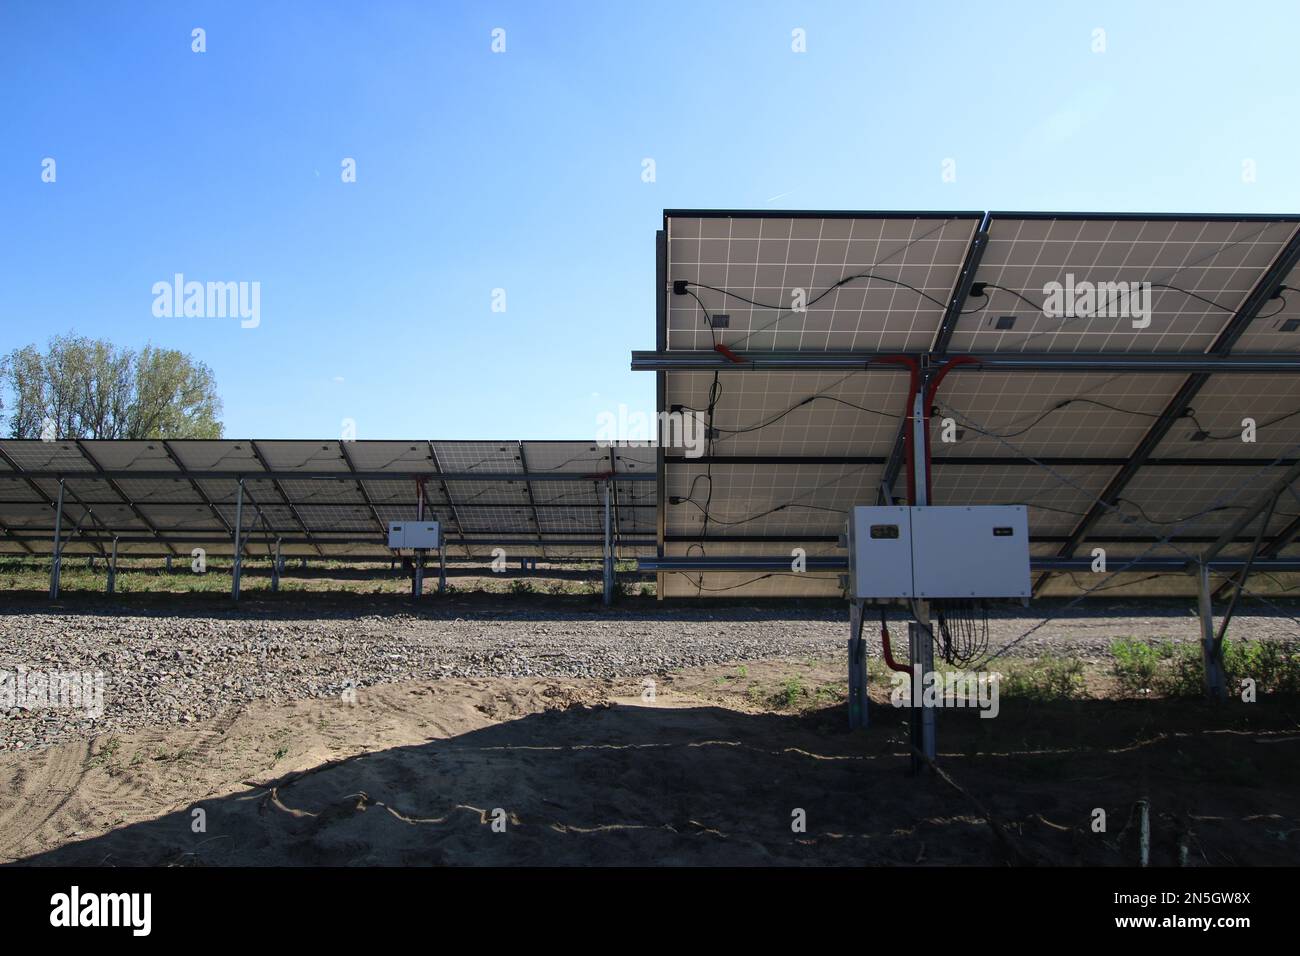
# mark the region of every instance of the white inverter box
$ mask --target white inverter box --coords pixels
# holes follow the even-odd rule
[[[441,547],[441,535],[439,521],[399,521],[388,523],[388,547],[393,550],[410,549],[428,549],[435,550]]]
[[[1031,594],[1027,507],[1022,505],[994,506],[861,506],[853,508],[847,543],[850,560],[850,588],[855,599],[920,598],[1027,598]]]

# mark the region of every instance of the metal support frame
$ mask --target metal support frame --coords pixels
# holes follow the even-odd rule
[[[117,567],[118,541],[117,537],[114,537],[112,543],[111,554],[108,565],[107,572],[106,593],[110,595],[115,593]]]
[[[862,634],[864,619],[864,608],[862,602],[852,599],[850,607],[848,651],[847,655],[849,669],[848,690],[849,726],[851,730],[865,729],[869,724],[867,655]]]
[[[966,370],[1042,372],[1114,372],[1247,374],[1252,373],[1300,374],[1300,354],[1247,353],[1227,354],[1193,353],[1008,352],[962,354],[972,360]],[[902,356],[920,361],[928,352],[893,353],[853,350],[787,351],[733,351],[734,360],[712,350],[632,351],[631,371],[725,371],[729,372],[847,370],[902,371],[902,367],[889,363]]]
[[[61,571],[62,551],[62,518],[64,491],[64,480],[60,478],[56,510],[49,596],[51,601],[57,600],[59,596]]]
[[[280,577],[282,570],[281,541],[278,537],[275,542],[272,564],[271,591],[274,593],[278,592],[280,584]]]
[[[237,483],[236,505],[234,535],[234,548],[232,566],[232,600],[238,602],[240,598],[243,541],[242,540],[242,521],[244,482],[242,478]]]
[[[988,229],[992,217],[986,213],[978,225],[970,243],[956,284],[931,346],[931,352],[941,356],[946,353],[975,279],[976,274],[989,241]]]
[[[668,272],[667,219],[665,215],[664,228],[656,232],[656,348],[660,354],[667,352]],[[665,557],[667,458],[662,441],[656,441],[656,455],[655,479],[656,483],[656,556],[661,559]],[[656,413],[667,412],[667,392],[666,371],[657,371],[655,375],[656,386]],[[667,576],[661,572],[656,572],[656,602],[663,602]],[[656,421],[663,420],[657,416]]]
[[[531,482],[525,480],[524,485],[538,537],[538,546],[543,558],[547,557],[544,540],[544,535],[540,519],[540,515]],[[526,474],[529,470],[523,441],[517,441],[517,447],[521,468]]]
[[[613,602],[615,578],[613,558],[613,552],[611,518],[611,482],[607,479],[603,482],[604,496],[604,540],[603,563],[603,588],[604,604],[609,607]]]
[[[412,598],[418,600],[422,597],[423,587],[425,549],[415,549],[412,588]],[[417,498],[416,521],[422,521],[424,517],[425,503],[425,492],[423,480],[417,479]]]
[[[1234,541],[1239,534],[1267,510],[1271,517],[1272,510],[1281,494],[1296,481],[1300,480],[1300,462],[1290,468],[1235,519],[1232,523],[1201,556],[1202,561],[1210,561],[1217,557],[1220,551]]]
[[[1213,616],[1212,594],[1209,565],[1202,563],[1197,570],[1199,587],[1198,600],[1199,617],[1201,628],[1201,640],[1203,668],[1203,686],[1206,697],[1213,699],[1226,699],[1226,678],[1223,670],[1221,658],[1217,650]]]
[[[924,755],[924,759],[914,751],[911,760],[913,773],[920,773],[923,767],[933,763],[937,751],[936,736],[937,709],[927,705],[923,691],[926,682],[933,679],[934,670],[932,637],[929,601],[919,599],[911,602],[916,621],[909,624],[909,648],[913,679],[910,723],[913,749]],[[931,372],[927,369],[921,375],[912,410],[913,425],[911,458],[914,480],[914,506],[929,506],[929,445],[930,409],[926,406]]]
[[[908,623],[909,653],[912,672],[911,691],[910,740],[913,751],[911,755],[911,769],[913,774],[918,774],[932,764],[937,754],[936,731],[937,707],[929,705],[926,700],[926,685],[936,679],[933,657],[933,644],[927,610],[917,610],[918,621]]]
[[[986,213],[978,226],[968,249],[962,268],[939,327],[932,342],[930,351],[931,355],[939,357],[945,356],[968,297],[989,239],[988,228],[990,217]],[[906,419],[900,425],[883,473],[879,499],[881,506],[894,504],[893,487],[903,463],[907,445],[908,423]]]
[[[618,493],[618,485],[613,483],[613,477],[617,475],[618,465],[615,450],[615,445],[609,445],[610,477],[607,481],[610,488],[612,500],[611,506],[612,510],[612,543],[615,563],[617,563],[620,537],[620,519]]]

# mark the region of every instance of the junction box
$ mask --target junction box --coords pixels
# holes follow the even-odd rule
[[[438,550],[442,544],[440,525],[438,521],[401,521],[388,523],[388,547],[393,550],[412,549],[423,549]]]
[[[1027,598],[1031,595],[1027,507],[1022,505],[996,506],[854,506],[847,528],[851,594],[856,599]]]

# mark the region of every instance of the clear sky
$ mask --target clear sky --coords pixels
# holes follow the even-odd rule
[[[1030,209],[1076,211],[1300,212],[1300,103],[1295,72],[1300,6],[1293,2],[666,2],[643,3],[85,2],[0,1],[0,352],[71,331],[138,348],[148,343],[187,351],[215,370],[228,437],[339,438],[342,419],[355,419],[358,438],[592,438],[600,411],[653,408],[653,375],[628,371],[629,351],[654,346],[654,235],[664,208]],[[260,325],[242,329],[238,319],[155,317],[153,285],[178,273],[191,280],[260,282]],[[194,27],[206,31],[206,53],[192,52]],[[356,183],[341,181],[344,159],[356,160]],[[943,160],[956,160],[956,182],[943,182]],[[42,182],[44,159],[55,159],[55,182]],[[505,289],[505,312],[493,312],[493,289]],[[792,50],[793,30],[804,30],[806,53]],[[492,52],[496,28],[504,30],[505,52]],[[654,182],[643,182],[644,159],[654,160]],[[1255,182],[1243,182],[1243,161],[1254,162]]]

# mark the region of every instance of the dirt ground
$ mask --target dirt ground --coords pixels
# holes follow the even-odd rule
[[[37,865],[577,865],[1136,864],[1136,802],[1150,800],[1153,864],[1267,865],[1300,863],[1300,701],[1286,697],[1214,707],[1194,700],[1003,701],[999,719],[983,720],[972,710],[939,713],[940,773],[908,774],[906,710],[891,708],[879,681],[870,729],[847,730],[840,661],[788,659],[680,670],[647,687],[635,680],[536,678],[451,679],[363,687],[349,700],[255,701],[198,724],[62,743],[31,753],[0,754],[0,862]],[[1106,832],[1092,830],[1098,808],[1106,813]]]

